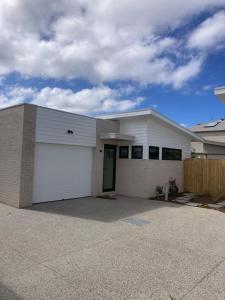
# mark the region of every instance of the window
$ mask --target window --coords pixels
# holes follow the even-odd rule
[[[129,146],[120,146],[119,149],[119,158],[128,158],[129,156]]]
[[[159,158],[159,147],[155,146],[149,146],[149,159],[154,159],[158,160]]]
[[[182,160],[182,150],[180,149],[164,148],[162,148],[162,159],[165,160]]]
[[[143,146],[132,146],[132,159],[142,159],[143,157]]]

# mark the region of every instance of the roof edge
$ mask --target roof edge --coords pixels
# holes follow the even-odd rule
[[[0,112],[3,111],[10,109],[12,109],[23,106],[32,106],[37,107],[37,105],[30,103],[20,103],[18,104],[17,104],[1,108],[0,107]]]
[[[165,116],[155,110],[151,108],[152,109],[148,109],[135,111],[123,113],[109,115],[99,116],[98,118],[107,120],[116,120],[124,118],[138,117],[145,116],[153,116],[179,130],[192,137],[193,139],[193,141],[203,141],[203,139],[199,136],[193,132]]]
[[[225,147],[225,143],[221,142],[220,142],[209,140],[204,139],[204,143],[203,141],[204,144],[214,145],[218,146]]]

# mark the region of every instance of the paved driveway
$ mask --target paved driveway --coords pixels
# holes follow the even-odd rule
[[[225,299],[225,214],[216,211],[148,200],[121,197],[115,200],[88,198],[36,205],[31,209],[20,210],[0,205],[0,300],[44,299],[74,299],[141,299],[168,300],[170,294],[177,299],[194,300],[200,300]]]

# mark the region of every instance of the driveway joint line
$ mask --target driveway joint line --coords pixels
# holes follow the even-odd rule
[[[224,260],[219,261],[212,269],[199,280],[196,284],[179,299],[181,300],[183,299],[195,289],[208,277],[209,277],[211,273],[215,271],[224,261],[225,263],[225,258],[222,259]]]
[[[15,248],[10,245],[7,244],[7,246],[17,253],[20,257],[28,260],[44,268],[49,270],[57,275],[73,288],[77,288],[69,279],[59,272],[53,268],[50,267],[41,262],[39,262],[28,256],[21,254],[21,252],[18,252]],[[30,267],[26,267],[28,268],[25,268],[25,271],[30,269]],[[2,243],[1,240],[0,243]]]

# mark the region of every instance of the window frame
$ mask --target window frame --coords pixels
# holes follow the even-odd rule
[[[160,158],[160,147],[158,146],[149,146],[149,159],[152,160],[159,160]],[[150,157],[150,148],[157,150],[157,157]]]
[[[119,145],[119,158],[122,159],[129,159],[129,146],[125,145],[121,145],[120,147]],[[121,149],[125,149],[126,147],[127,151],[127,156],[125,157],[121,156],[122,152],[121,154]]]
[[[143,145],[133,145],[131,148],[131,158],[134,159],[143,159]],[[141,157],[134,157],[134,152],[132,151],[136,148],[137,150],[137,148],[141,148]]]
[[[174,148],[162,147],[162,160],[171,160],[178,161],[182,161],[182,149]],[[165,159],[165,155],[164,152],[166,149],[167,151],[170,150],[175,151],[173,150],[179,151],[179,158],[175,157],[177,158],[170,158],[166,157]]]

